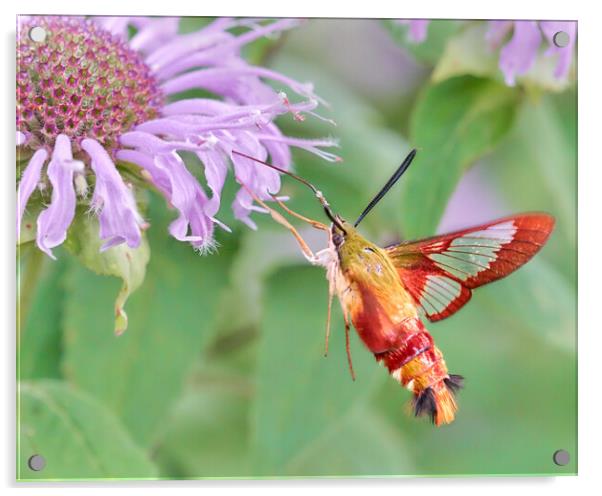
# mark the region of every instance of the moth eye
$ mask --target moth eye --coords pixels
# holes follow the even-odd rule
[[[337,232],[333,234],[332,239],[335,246],[338,247],[342,245],[344,241],[344,236],[340,233]]]

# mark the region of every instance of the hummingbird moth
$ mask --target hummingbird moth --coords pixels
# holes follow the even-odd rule
[[[308,181],[290,172],[237,151],[232,153],[262,164],[294,178],[311,189],[331,222],[330,226],[303,216],[291,210],[277,198],[272,197],[285,212],[328,234],[328,247],[314,254],[298,232],[282,214],[270,207],[250,191],[255,200],[268,211],[275,220],[291,231],[309,262],[325,268],[329,287],[326,345],[327,351],[333,297],[338,295],[344,318],[348,360],[351,373],[354,378],[349,346],[349,332],[351,323],[364,344],[387,369],[393,378],[413,393],[413,407],[416,416],[428,415],[436,426],[451,423],[457,410],[455,394],[463,385],[463,376],[448,373],[444,358],[422,321],[421,316],[433,322],[450,317],[469,301],[475,288],[505,277],[530,260],[545,244],[554,227],[554,217],[544,213],[523,213],[492,221],[482,225],[416,241],[408,241],[382,248],[363,237],[356,227],[407,170],[417,153],[413,149],[401,165],[364,210],[353,224],[334,213],[323,194]]]

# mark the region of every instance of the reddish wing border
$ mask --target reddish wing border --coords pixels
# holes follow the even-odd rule
[[[421,240],[412,242],[407,242],[385,248],[398,272],[403,283],[431,321],[441,320],[453,314],[470,300],[472,289],[505,277],[530,260],[546,242],[554,227],[554,218],[548,214],[538,213],[527,213],[502,218],[479,226]]]

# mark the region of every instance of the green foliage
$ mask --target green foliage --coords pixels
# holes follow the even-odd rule
[[[165,477],[250,477],[254,475],[250,466],[248,446],[249,442],[248,425],[249,406],[252,387],[245,377],[222,366],[211,369],[206,366],[201,370],[193,374],[193,382],[174,406],[163,435],[157,450],[158,459]]]
[[[173,400],[178,397],[187,374],[210,338],[221,292],[227,282],[225,276],[229,262],[228,251],[224,250],[219,257],[200,257],[187,245],[166,236],[166,222],[156,222],[151,232],[152,259],[144,285],[132,298],[129,307],[131,324],[127,332],[117,338],[111,331],[111,314],[106,310],[116,289],[116,280],[100,277],[75,264],[69,271],[66,286],[71,296],[66,303],[64,323],[64,356],[62,365],[67,379],[99,398],[118,414],[138,442],[147,446],[151,443]],[[165,206],[161,205],[151,210],[152,219],[159,220]]]
[[[30,207],[24,214],[22,220],[19,236],[18,242],[21,246],[31,242],[35,240],[36,236],[36,220],[41,210],[40,208]]]
[[[67,266],[66,261],[62,258],[55,262],[47,259],[42,253],[34,253],[32,246],[30,252],[21,263],[22,279],[26,279],[30,270],[35,270],[34,264],[40,263],[37,285],[32,295],[27,296],[31,299],[31,304],[26,310],[23,305],[25,297],[21,292],[20,304],[21,308],[19,338],[19,348],[21,352],[18,357],[20,379],[53,378],[60,378],[61,335],[60,328],[56,325],[61,319],[66,295],[63,286],[63,279]]]
[[[539,258],[537,258],[511,276],[512,284],[501,283],[494,289],[485,288],[479,291],[484,293],[484,301],[494,313],[504,315],[504,308],[511,308],[512,312],[506,312],[506,318],[511,326],[529,329],[529,333],[538,334],[549,344],[557,345],[562,350],[572,352],[576,351],[576,342],[574,330],[574,325],[576,321],[576,294],[572,285],[555,267]]]
[[[20,419],[18,434],[18,449],[17,479],[22,480],[107,479],[156,477],[157,471],[145,452],[136,446],[117,418],[101,403],[74,389],[62,381],[41,380],[20,383],[19,405]],[[28,459],[33,454],[42,454],[47,464],[43,471],[35,472],[27,468]]]
[[[518,93],[514,90],[494,81],[468,76],[449,79],[426,88],[417,103],[413,116],[411,133],[412,141],[419,151],[412,168],[404,179],[401,203],[404,233],[411,238],[433,234],[449,200],[464,171],[479,158],[491,151],[510,129],[520,100]]]
[[[330,426],[324,434],[315,440],[310,448],[305,450],[291,462],[289,471],[294,474],[311,474],[317,476],[330,476],[334,475],[344,477],[363,476],[389,476],[404,473],[414,473],[416,469],[412,460],[411,449],[398,429],[375,408],[365,405],[358,405]]]
[[[511,207],[526,210],[545,210],[556,217],[555,231],[542,255],[554,262],[554,266],[576,287],[576,264],[574,260],[577,234],[575,220],[577,212],[577,174],[577,157],[575,152],[577,147],[576,122],[576,97],[570,91],[567,95],[541,98],[536,102],[525,102],[518,116],[516,125],[494,155],[490,159],[489,173],[492,181],[498,183]]]

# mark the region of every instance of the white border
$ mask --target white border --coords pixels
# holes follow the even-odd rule
[[[361,494],[374,487],[384,491],[437,492],[446,496],[479,494],[504,495],[514,491],[564,495],[573,490],[586,495],[596,481],[600,451],[600,420],[602,371],[600,367],[602,324],[598,315],[601,274],[599,258],[602,207],[600,133],[601,108],[600,43],[602,21],[592,1],[573,0],[569,2],[530,2],[511,0],[500,2],[475,2],[467,0],[416,2],[373,0],[355,5],[321,1],[244,1],[212,2],[197,0],[192,2],[147,0],[134,8],[132,2],[92,2],[53,0],[37,1],[3,2],[1,19],[3,30],[2,36],[4,116],[1,120],[3,149],[7,150],[3,167],[3,210],[1,232],[14,233],[14,173],[11,164],[14,159],[14,38],[15,15],[21,13],[132,15],[233,15],[254,16],[456,18],[525,18],[578,19],[579,25],[579,344],[579,476],[550,478],[432,479],[369,480],[205,481],[100,484],[18,485],[14,482],[15,453],[14,370],[14,306],[15,300],[14,265],[14,235],[4,236],[0,270],[3,277],[2,315],[7,316],[3,332],[3,363],[1,367],[4,404],[0,414],[4,431],[0,463],[3,484],[10,493],[20,490],[36,494],[105,494],[108,488],[114,496],[125,494],[166,494],[176,490],[189,494],[220,488],[244,490],[252,495],[272,491],[310,491]]]

